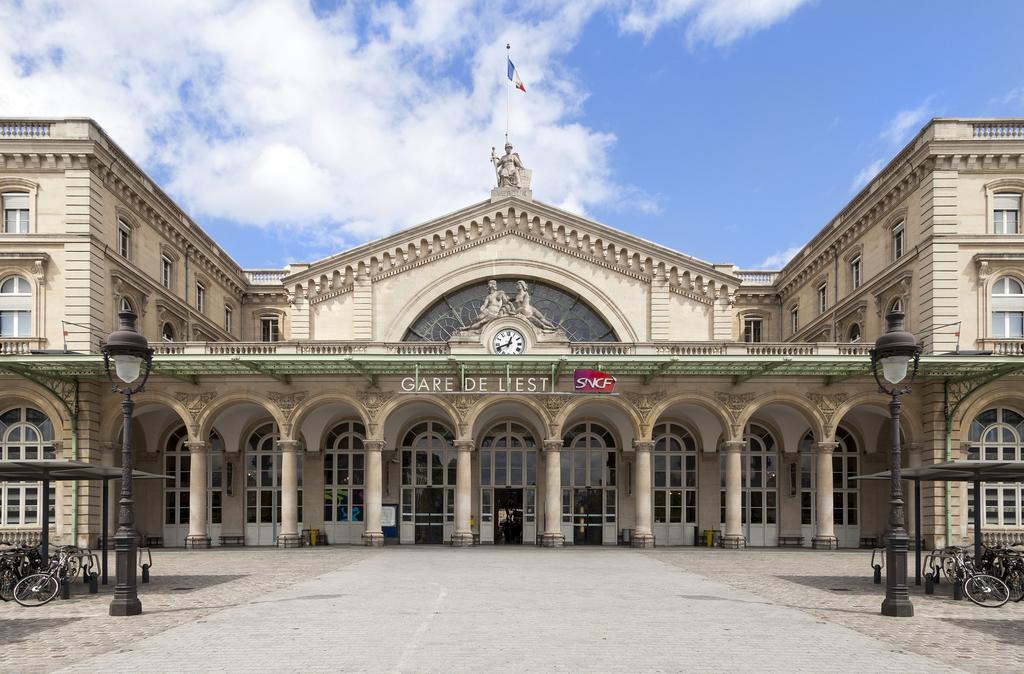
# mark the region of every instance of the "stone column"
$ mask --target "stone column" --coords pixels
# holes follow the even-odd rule
[[[632,540],[632,546],[639,548],[654,548],[655,540],[652,530],[651,465],[651,452],[654,446],[653,441],[634,441],[635,456],[634,487],[635,512],[636,516],[635,527]]]
[[[832,549],[837,548],[838,544],[834,529],[833,454],[838,443],[834,441],[816,443],[815,448],[815,524],[815,533],[812,539],[812,548],[817,549]]]
[[[364,444],[365,466],[365,488],[364,492],[365,528],[362,538],[364,545],[376,547],[383,546],[384,542],[384,536],[381,523],[382,507],[382,451],[386,442],[382,440],[365,440]]]
[[[473,535],[470,525],[472,494],[472,451],[474,447],[472,440],[455,440],[454,445],[458,451],[457,460],[457,469],[455,499],[455,529],[453,533],[452,547],[471,547],[473,543]]]
[[[732,548],[745,548],[745,538],[742,525],[742,452],[746,444],[744,440],[723,442],[723,450],[726,454],[726,528],[722,543],[723,547]]]
[[[544,440],[545,468],[545,506],[544,529],[541,541],[542,547],[561,547],[564,541],[561,531],[561,468],[560,455],[563,442],[559,439]]]
[[[208,527],[208,458],[209,446],[207,442],[199,441],[188,441],[186,446],[190,454],[189,511],[189,532],[185,540],[185,548],[209,548],[211,544]]]
[[[297,455],[299,442],[292,440],[279,440],[277,444],[281,452],[281,520],[278,531],[277,542],[278,547],[298,547],[301,543],[298,530],[298,481],[297,470],[298,464]]]

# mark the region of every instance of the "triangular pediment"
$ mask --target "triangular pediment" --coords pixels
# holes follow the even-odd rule
[[[665,283],[671,291],[706,301],[734,293],[741,282],[738,278],[706,262],[546,204],[514,197],[483,202],[319,261],[282,279],[289,292],[301,293],[315,303],[349,291],[358,279],[373,281],[391,277],[507,237],[518,237],[623,275],[649,282]]]

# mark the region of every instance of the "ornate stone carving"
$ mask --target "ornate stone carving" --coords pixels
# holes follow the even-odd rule
[[[500,317],[514,315],[516,311],[515,305],[505,292],[499,289],[496,281],[492,279],[488,283],[488,292],[477,315],[469,325],[458,332],[477,330],[496,319]]]
[[[623,394],[631,403],[645,423],[649,420],[649,416],[655,406],[663,400],[666,395],[665,391],[656,391],[654,392],[646,393],[624,392]]]
[[[521,280],[517,282],[517,292],[514,302],[506,292],[498,288],[497,281],[491,278],[488,282],[488,292],[477,314],[469,325],[457,331],[455,335],[464,335],[468,333],[476,333],[483,327],[497,319],[503,317],[517,316],[525,320],[537,328],[543,333],[566,335],[562,329],[544,316],[542,312],[532,305],[530,293],[526,281]]]
[[[452,397],[452,404],[461,416],[465,416],[476,401],[477,396],[469,394],[459,394]]]
[[[213,392],[204,392],[195,394],[183,392],[176,392],[174,396],[186,409],[192,417],[194,423],[201,414],[218,395]]]
[[[308,397],[307,391],[299,391],[290,393],[270,392],[268,395],[269,399],[280,409],[286,418],[290,419],[296,408],[300,403]]]
[[[826,421],[826,432],[830,433],[834,427],[833,418],[837,410],[845,401],[849,399],[850,395],[846,393],[827,394],[813,393],[806,393],[805,395],[823,415]]]
[[[395,393],[387,391],[364,391],[359,391],[359,398],[371,420],[375,420],[378,413],[383,406],[394,397]]]
[[[556,416],[562,409],[567,404],[569,396],[561,395],[546,395],[542,397],[545,408],[552,416]]]
[[[756,397],[755,393],[732,394],[720,391],[715,394],[717,399],[725,406],[734,420],[738,419],[744,410]]]

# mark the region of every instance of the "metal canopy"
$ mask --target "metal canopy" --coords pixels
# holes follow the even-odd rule
[[[259,376],[282,377],[310,375],[328,375],[368,377],[393,375],[407,376],[416,371],[423,375],[478,375],[483,374],[550,375],[554,368],[591,367],[596,365],[618,376],[641,376],[647,378],[682,376],[734,377],[740,380],[756,377],[822,376],[841,379],[870,375],[870,361],[866,356],[849,355],[630,355],[615,353],[606,355],[525,355],[506,357],[484,354],[463,355],[445,354],[248,354],[244,356],[197,354],[158,355],[153,362],[153,374],[173,377],[220,376]],[[0,357],[0,373],[20,374],[27,373],[54,378],[105,377],[101,355],[46,354],[42,355]],[[1024,369],[1024,359],[1002,356],[960,355],[922,356],[920,376],[958,379],[997,374],[1011,376]]]
[[[978,504],[985,502],[980,490],[981,482],[1024,482],[1024,461],[997,461],[965,460],[901,469],[901,478],[915,482],[915,504],[916,521],[920,524],[920,482],[973,482],[975,497],[974,537],[975,559],[981,559],[981,536],[982,518],[978,516]],[[853,480],[891,480],[891,471],[883,471],[877,473],[851,478]],[[920,537],[915,535],[918,581],[920,585]]]
[[[0,461],[0,481],[41,481],[43,485],[41,527],[41,552],[44,558],[48,557],[49,547],[49,517],[48,498],[49,482],[54,481],[85,480],[102,480],[103,486],[102,502],[101,561],[102,584],[107,584],[108,570],[108,507],[109,481],[122,478],[122,469],[114,466],[106,466],[76,461],[75,460],[16,460]],[[133,470],[133,479],[170,479],[168,476]]]

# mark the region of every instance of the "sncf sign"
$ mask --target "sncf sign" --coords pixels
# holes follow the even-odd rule
[[[574,387],[574,391],[578,393],[611,393],[617,380],[614,376],[598,370],[584,369],[575,369],[573,377]]]

